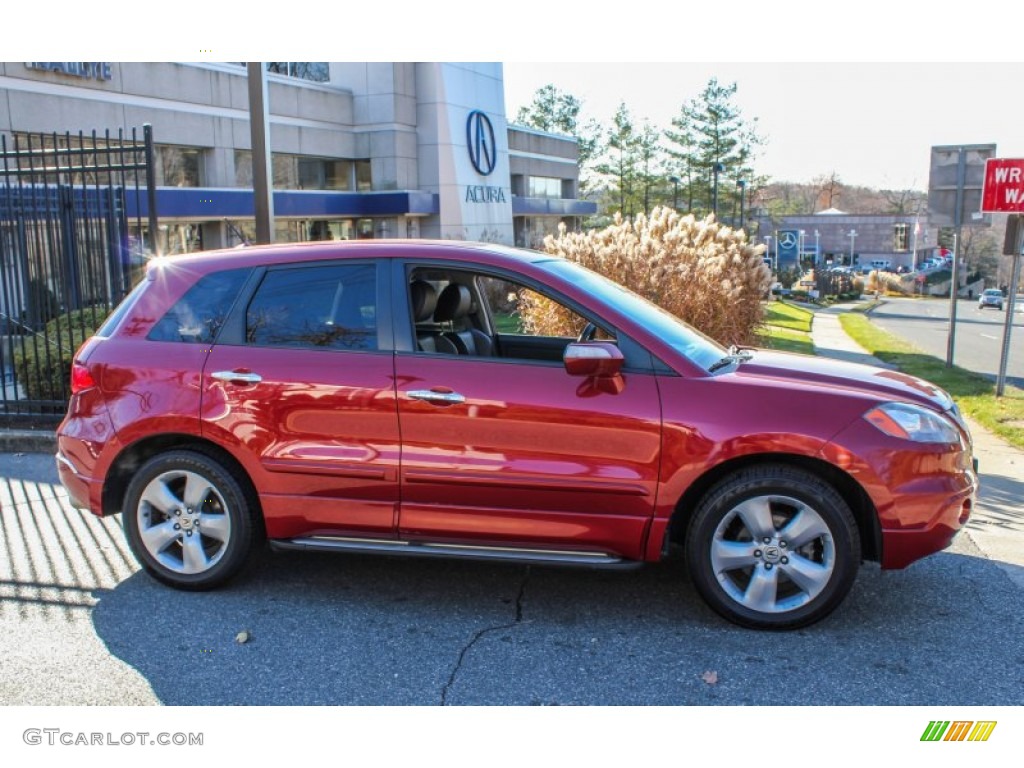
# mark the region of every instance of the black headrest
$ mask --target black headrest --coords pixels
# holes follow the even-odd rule
[[[414,321],[418,323],[428,321],[434,313],[438,297],[436,289],[428,282],[421,280],[417,280],[411,283],[411,293]]]
[[[434,315],[435,321],[442,322],[458,320],[468,315],[471,307],[471,295],[469,290],[466,286],[452,283],[448,285],[441,293],[437,301],[437,305]]]

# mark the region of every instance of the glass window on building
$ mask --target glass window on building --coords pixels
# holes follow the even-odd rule
[[[235,185],[241,187],[251,187],[253,184],[253,168],[252,155],[251,151],[235,149],[234,153],[235,175]]]
[[[909,225],[905,223],[898,223],[894,225],[894,232],[893,249],[897,252],[906,252],[909,248]]]
[[[120,153],[112,155],[103,151],[112,147],[124,147],[123,159],[127,162],[143,161],[141,140],[132,142],[130,132],[121,139],[112,134],[109,143],[105,136],[88,134],[40,134],[13,130],[6,143],[8,150],[33,151],[58,148],[76,150],[69,154],[61,154],[54,161],[43,164],[38,161],[18,160],[11,156],[7,167],[10,172],[20,167],[24,170],[34,170],[38,172],[37,180],[45,175],[50,179],[54,167],[64,168],[75,167],[75,171],[59,171],[60,182],[75,185],[107,184],[108,173],[105,169],[111,165],[117,165],[121,160]],[[28,182],[31,176],[24,176],[23,180]]]
[[[528,180],[528,189],[527,196],[533,198],[545,198],[560,199],[562,196],[562,180],[559,178],[530,176]]]
[[[157,184],[161,186],[190,187],[198,187],[203,185],[201,177],[202,165],[201,161],[202,151],[198,149],[176,146],[169,146],[165,145],[156,147],[158,176]]]
[[[267,62],[267,71],[273,73],[315,82],[329,82],[329,64],[325,62]]]
[[[272,186],[276,189],[300,189],[299,181],[298,158],[292,155],[272,153],[272,169],[273,179]]]
[[[197,252],[203,250],[202,229],[198,222],[191,223],[180,223],[160,225],[160,236],[162,243],[162,252],[166,255],[184,254]]]
[[[537,250],[543,250],[543,240],[548,235],[557,236],[559,223],[563,220],[556,217],[539,216],[541,217],[518,217],[514,220],[515,242],[516,246]],[[522,225],[516,226],[521,221]]]
[[[323,160],[324,168],[324,189],[343,190],[352,190],[354,185],[353,182],[354,162],[350,160]]]
[[[352,189],[352,161],[346,160],[335,160],[315,158],[298,158],[298,172],[300,188],[314,190],[337,190],[342,191]]]
[[[372,191],[373,187],[372,183],[371,160],[355,160],[356,186],[356,190],[360,192]]]
[[[274,189],[293,189],[351,191],[356,186],[355,168],[362,162],[367,164],[365,190],[370,189],[368,172],[369,161],[354,161],[346,159],[315,158],[279,153],[272,153],[273,185]],[[241,187],[251,187],[253,183],[253,163],[251,150],[235,150],[235,185]]]

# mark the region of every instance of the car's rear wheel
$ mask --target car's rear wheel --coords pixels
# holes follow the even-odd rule
[[[697,590],[714,610],[731,621],[747,627],[769,629],[793,629],[821,620],[839,605],[852,587],[860,559],[859,531],[848,505],[833,487],[808,471],[782,464],[744,469],[722,480],[704,496],[693,517],[687,534],[686,549],[689,571]]]
[[[173,587],[188,590],[208,589],[220,585],[238,572],[250,554],[255,540],[252,506],[238,480],[219,462],[205,454],[182,450],[159,455],[146,462],[128,486],[123,507],[123,524],[130,547],[144,569],[157,579]]]

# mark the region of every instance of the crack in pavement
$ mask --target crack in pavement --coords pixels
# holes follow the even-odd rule
[[[528,565],[516,599],[514,620],[509,623],[494,626],[486,627],[476,632],[460,652],[458,658],[446,684],[442,687],[440,706],[446,706],[449,691],[454,684],[468,652],[485,634],[496,631],[513,628],[522,622],[523,606],[523,599],[530,575],[530,568]]]

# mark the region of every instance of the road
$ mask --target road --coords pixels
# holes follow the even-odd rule
[[[161,586],[137,569],[115,518],[100,519],[69,508],[50,455],[0,454],[0,633],[6,644],[0,669],[0,705],[168,704],[173,705],[551,705],[1019,705],[1024,676],[1020,631],[1024,618],[1019,582],[1024,567],[989,560],[969,536],[959,536],[950,549],[894,573],[865,565],[845,603],[826,621],[796,632],[766,633],[741,629],[724,622],[703,605],[678,560],[629,572],[601,572],[507,565],[297,553],[267,554],[226,588],[207,593],[184,593]],[[1008,478],[1007,493],[1020,497],[1024,481]],[[1007,530],[1024,530],[1021,520],[1006,519]],[[251,634],[248,643],[235,642],[243,629]]]
[[[946,360],[949,320],[949,301],[888,298],[869,316],[879,327],[909,341],[924,351]],[[959,366],[995,378],[998,372],[1006,313],[989,308],[984,310],[978,309],[977,300],[958,300],[956,339],[954,353],[954,363]],[[1007,374],[1008,380],[1018,386],[1024,386],[1024,311],[1017,311],[1015,316]],[[1024,301],[1018,300],[1018,309],[1024,309]]]

